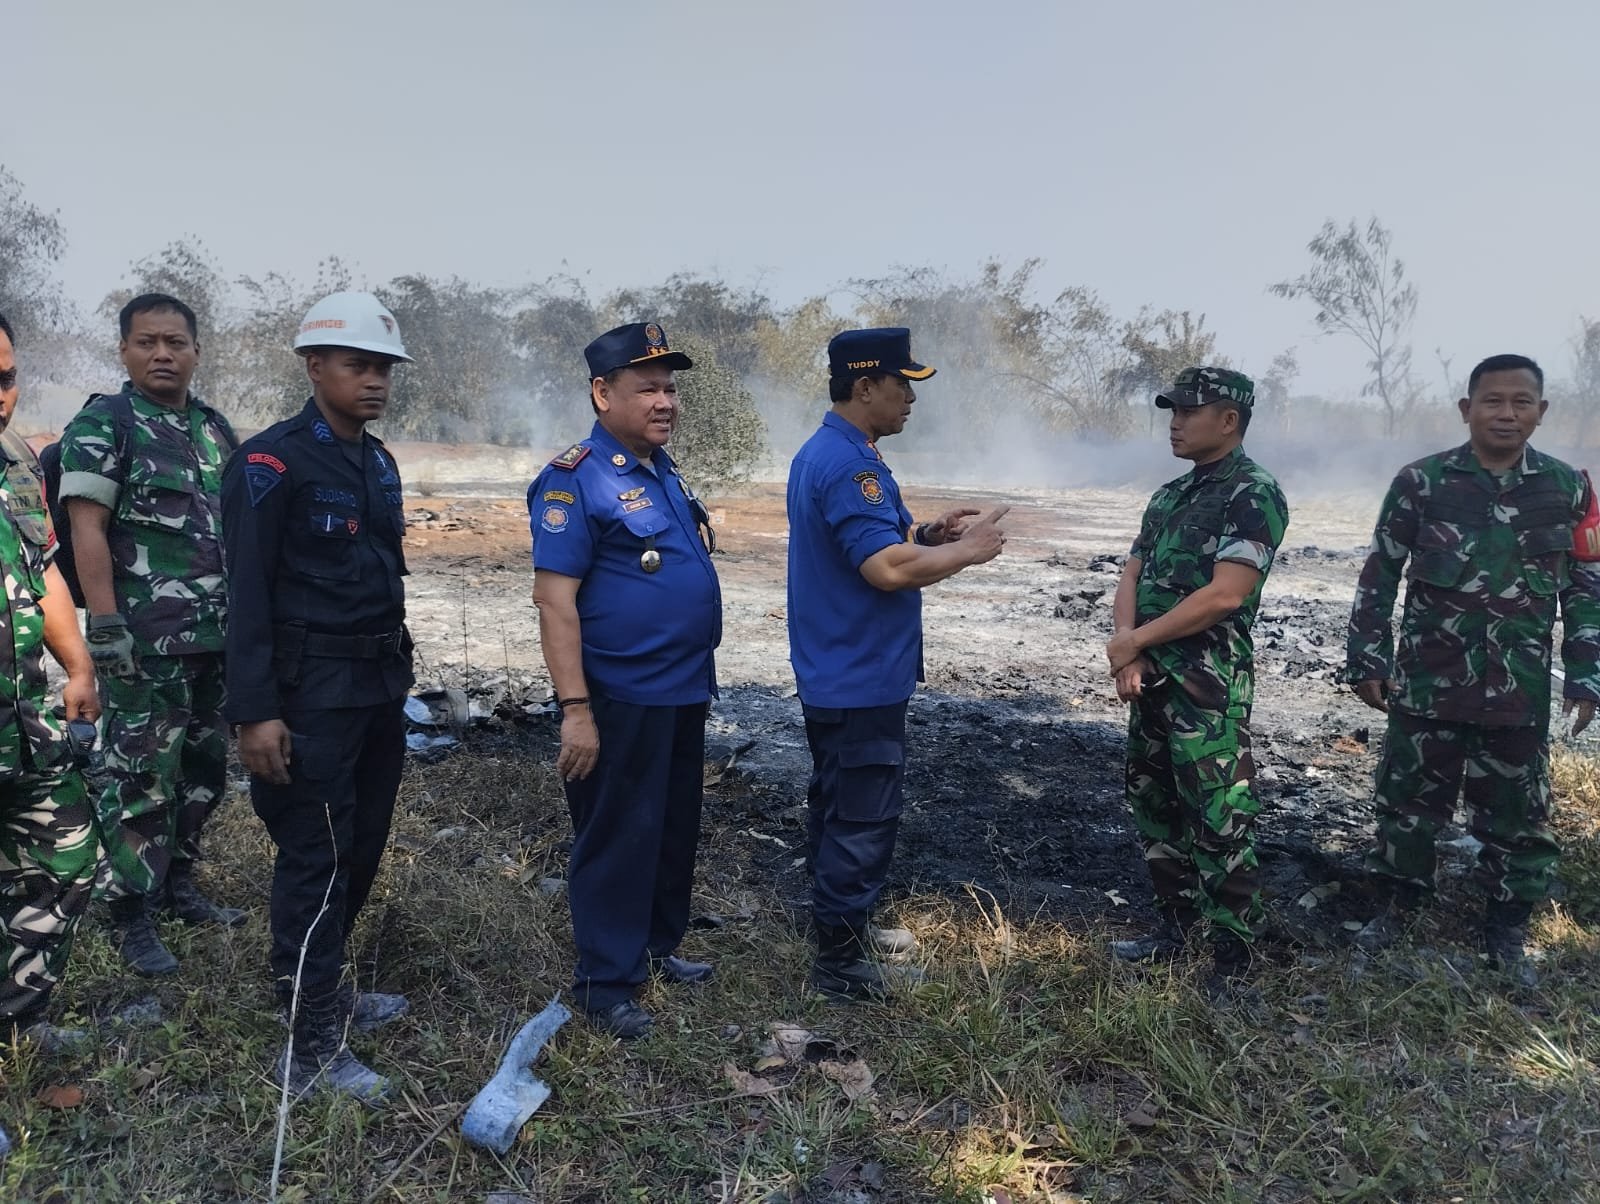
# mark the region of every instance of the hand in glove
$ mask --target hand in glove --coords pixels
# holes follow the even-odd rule
[[[125,618],[119,614],[90,617],[87,643],[90,656],[100,674],[114,678],[132,677],[136,671],[133,639]]]

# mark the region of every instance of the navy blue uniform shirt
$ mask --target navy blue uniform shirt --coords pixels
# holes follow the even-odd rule
[[[302,623],[307,632],[339,636],[384,635],[398,630],[405,619],[402,486],[397,467],[381,441],[364,431],[360,445],[338,440],[312,400],[300,413],[249,438],[229,460],[223,475],[223,523],[229,594],[226,641],[227,719],[237,724],[281,718],[283,706],[342,707],[374,705],[401,696],[412,683],[408,657],[359,661],[308,657],[288,671],[293,680],[279,680],[283,664],[274,665],[275,628]]]
[[[704,702],[716,695],[714,650],[720,643],[722,624],[720,583],[700,531],[697,500],[666,452],[657,448],[648,464],[641,462],[597,422],[588,438],[548,464],[528,489],[533,566],[582,581],[577,594],[585,677],[591,688],[617,701],[646,706],[676,706]],[[646,572],[644,557],[652,551],[659,556],[659,569]]]
[[[891,471],[862,431],[831,412],[793,459],[788,480],[788,621],[792,662],[802,702],[813,707],[862,708],[895,704],[909,699],[922,675],[921,599],[919,590],[882,591],[869,584],[858,570],[869,557],[906,539],[912,524]]]

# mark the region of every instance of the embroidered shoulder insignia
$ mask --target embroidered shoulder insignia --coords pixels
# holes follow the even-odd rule
[[[591,448],[581,443],[572,446],[550,461],[551,466],[567,470],[573,470],[590,452]]]

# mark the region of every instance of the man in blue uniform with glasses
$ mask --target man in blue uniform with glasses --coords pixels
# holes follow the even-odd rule
[[[635,323],[608,331],[585,349],[596,421],[589,437],[556,457],[532,484],[527,495],[542,649],[562,715],[558,770],[564,779],[574,833],[569,869],[570,907],[578,958],[573,991],[595,1027],[627,1040],[648,1035],[653,1020],[634,997],[649,972],[677,984],[704,982],[713,967],[674,956],[686,931],[701,812],[705,721],[715,685],[714,651],[721,637],[721,590],[710,556],[714,543],[707,512],[665,450],[679,416],[675,372],[693,367],[689,356],[670,349],[665,332],[656,323]]]
[[[788,617],[791,651],[814,767],[808,790],[808,829],[816,955],[810,984],[837,1002],[889,995],[893,977],[876,961],[870,914],[886,881],[901,811],[907,705],[922,674],[921,589],[999,555],[1006,537],[997,523],[1009,507],[999,507],[980,519],[975,509],[955,509],[931,523],[915,524],[875,441],[903,430],[917,396],[912,383],[930,379],[936,371],[913,360],[906,327],[843,331],[828,344],[831,410],[792,462],[788,482]]]

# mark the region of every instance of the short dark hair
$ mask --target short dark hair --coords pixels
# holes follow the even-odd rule
[[[13,327],[3,312],[0,312],[0,333],[4,334],[14,348],[16,344],[16,339]]]
[[[878,382],[895,375],[894,373],[865,373],[841,376],[831,376],[829,380],[829,395],[831,403],[840,403],[850,400],[856,381],[865,379],[874,382]]]
[[[1469,397],[1475,391],[1481,379],[1485,374],[1498,372],[1522,370],[1530,371],[1536,379],[1541,395],[1544,389],[1545,379],[1543,371],[1536,361],[1529,357],[1515,354],[1502,354],[1488,357],[1477,364],[1470,373],[1468,384]]]
[[[197,320],[194,311],[182,301],[170,295],[161,293],[148,293],[134,297],[121,310],[119,316],[120,336],[125,340],[131,332],[133,318],[141,313],[162,312],[175,312],[185,319],[191,338],[198,340]]]
[[[1246,434],[1253,415],[1253,407],[1230,401],[1218,403],[1226,409],[1230,409],[1238,415],[1238,433],[1242,439]]]

